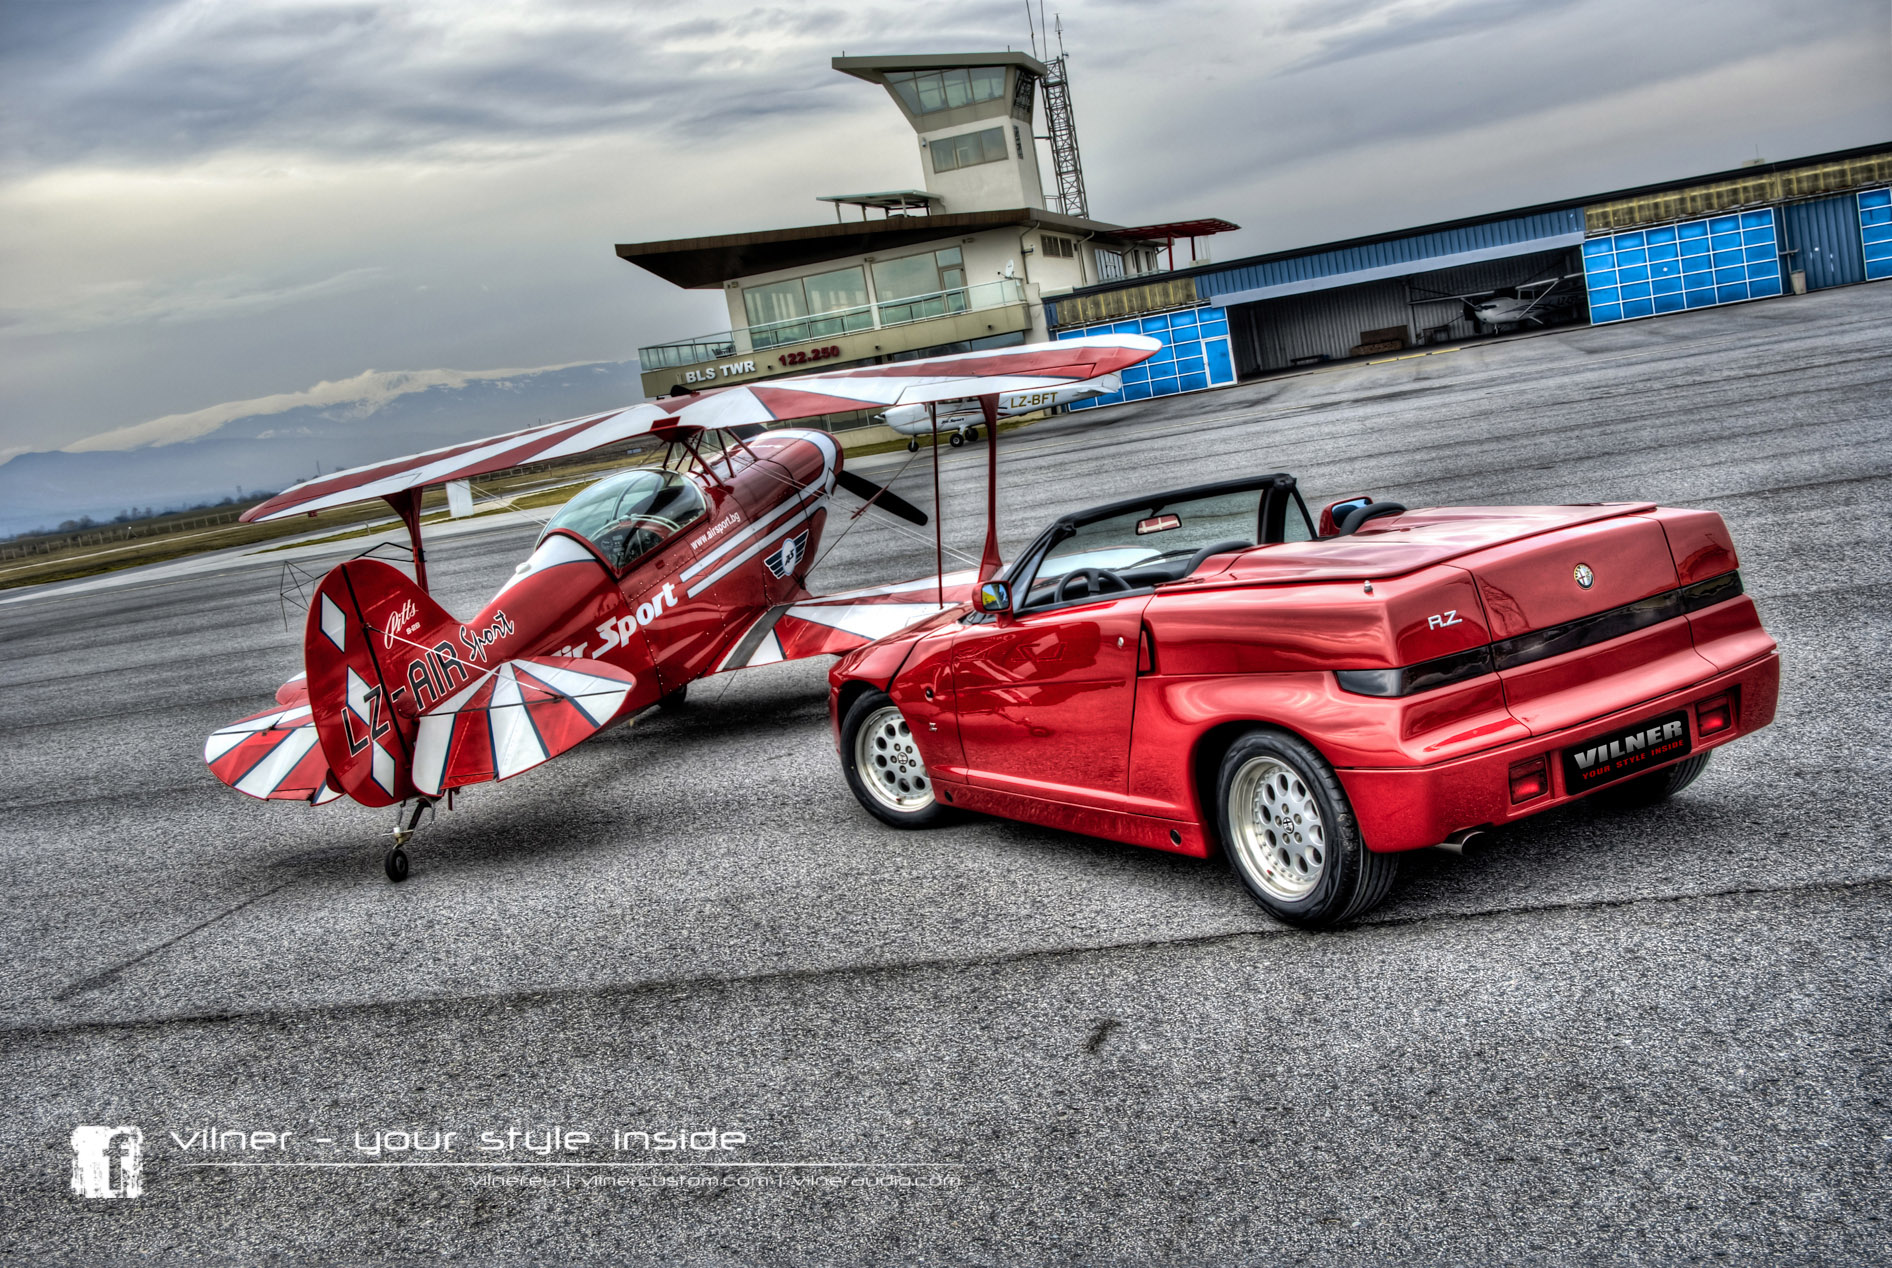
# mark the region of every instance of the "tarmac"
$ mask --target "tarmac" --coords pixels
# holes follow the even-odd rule
[[[1777,724],[1718,752],[1698,781],[1666,806],[1611,815],[1580,804],[1507,829],[1476,855],[1412,854],[1388,902],[1355,927],[1310,935],[1270,922],[1221,865],[991,819],[905,834],[870,819],[843,785],[825,717],[825,660],[728,674],[520,779],[475,790],[416,839],[405,884],[381,875],[391,812],[251,802],[212,780],[200,762],[204,735],[263,706],[298,665],[300,615],[279,610],[280,558],[235,557],[5,596],[0,636],[0,1258],[9,1263],[1034,1263],[1874,1263],[1892,1258],[1892,843],[1892,611],[1885,509],[1892,504],[1892,286],[1866,286],[1295,375],[1058,418],[1000,437],[1002,544],[1014,551],[1057,514],[1141,492],[1258,471],[1293,471],[1312,502],[1358,491],[1412,505],[1649,500],[1722,512],[1785,670]],[[838,499],[813,580],[829,591],[931,573],[932,535]],[[523,558],[536,526],[507,519],[444,534],[428,558],[435,591],[451,611],[474,610]],[[68,1187],[77,1124],[138,1125],[143,1135],[142,1196],[80,1199]],[[986,459],[983,442],[941,454],[948,547],[977,556]],[[930,509],[930,454],[893,453],[849,464]],[[316,551],[320,567],[363,548],[354,540]],[[222,1150],[184,1146],[206,1126]]]

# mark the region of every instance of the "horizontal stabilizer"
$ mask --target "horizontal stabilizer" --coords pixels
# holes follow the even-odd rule
[[[308,704],[300,703],[288,708],[277,707],[217,730],[206,740],[205,762],[218,779],[246,795],[261,799],[299,800],[322,805],[343,795],[328,783],[329,767],[321,748]]]
[[[420,716],[411,775],[417,792],[436,797],[448,789],[510,777],[527,771],[576,746],[614,720],[636,682],[632,674],[599,661],[557,657],[530,657],[505,661]]]

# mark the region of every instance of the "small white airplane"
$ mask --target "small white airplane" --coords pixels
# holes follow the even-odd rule
[[[1065,386],[1000,394],[998,398],[999,416],[1013,416],[1030,413],[1121,390],[1121,376],[1113,373]],[[941,403],[936,408],[938,429],[955,448],[979,437],[979,424],[985,420],[979,403],[975,398]],[[921,437],[932,434],[934,423],[928,405],[905,405],[891,408],[876,416],[897,433],[910,437],[907,447],[910,452],[918,450]]]
[[[1412,301],[1413,306],[1436,303],[1456,302],[1463,306],[1464,315],[1477,326],[1494,331],[1506,326],[1546,326],[1557,320],[1567,319],[1579,298],[1574,288],[1564,288],[1562,283],[1581,275],[1571,274],[1558,277],[1541,278],[1510,287],[1464,295],[1438,295]]]

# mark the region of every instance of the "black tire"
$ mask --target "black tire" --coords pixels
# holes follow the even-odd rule
[[[963,432],[955,431],[949,434],[949,444],[953,447],[960,447],[965,443],[966,438]]]
[[[407,877],[409,870],[409,861],[404,849],[396,845],[387,852],[384,862],[384,869],[389,882],[399,883]]]
[[[924,765],[916,765],[918,778],[926,783],[927,794],[923,801],[906,808],[896,804],[900,797],[914,791],[903,786],[910,771],[903,765],[890,776],[904,787],[889,787],[880,796],[870,787],[858,766],[860,749],[873,747],[872,737],[863,745],[862,730],[871,726],[881,730],[889,721],[884,715],[890,710],[897,715],[898,709],[884,692],[869,691],[856,700],[846,713],[840,730],[842,766],[849,788],[863,807],[886,824],[901,828],[921,828],[939,823],[947,816],[947,809],[931,792],[931,780],[925,780]],[[917,750],[909,756],[917,763]],[[903,716],[896,725],[905,728]]]
[[[682,706],[686,701],[690,685],[686,683],[673,691],[659,698],[657,704],[660,709],[673,710]]]
[[[908,452],[917,452],[919,448],[919,442],[917,438],[910,438],[907,443],[907,448]]]
[[[1324,928],[1362,915],[1386,899],[1398,870],[1398,855],[1368,851],[1347,798],[1329,763],[1307,742],[1280,730],[1259,727],[1238,738],[1223,758],[1218,776],[1213,817],[1230,866],[1259,903],[1279,920],[1305,928]],[[1248,806],[1277,808],[1260,818],[1246,810],[1246,824],[1235,823],[1232,799]],[[1318,810],[1319,824],[1309,824],[1305,810]]]
[[[974,425],[966,428],[964,435],[968,442],[977,442],[980,438],[980,430],[978,426]]]
[[[1712,752],[1696,753],[1668,767],[1626,780],[1597,791],[1588,800],[1605,810],[1629,810],[1655,805],[1667,799],[1691,784],[1705,767]]]

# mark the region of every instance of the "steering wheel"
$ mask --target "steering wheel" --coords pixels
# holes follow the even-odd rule
[[[1072,597],[1066,592],[1074,580],[1081,579],[1085,582],[1085,597],[1102,593],[1106,582],[1115,590],[1127,591],[1132,588],[1127,581],[1116,572],[1106,568],[1088,567],[1073,570],[1060,579],[1055,592],[1054,601],[1061,603]]]

